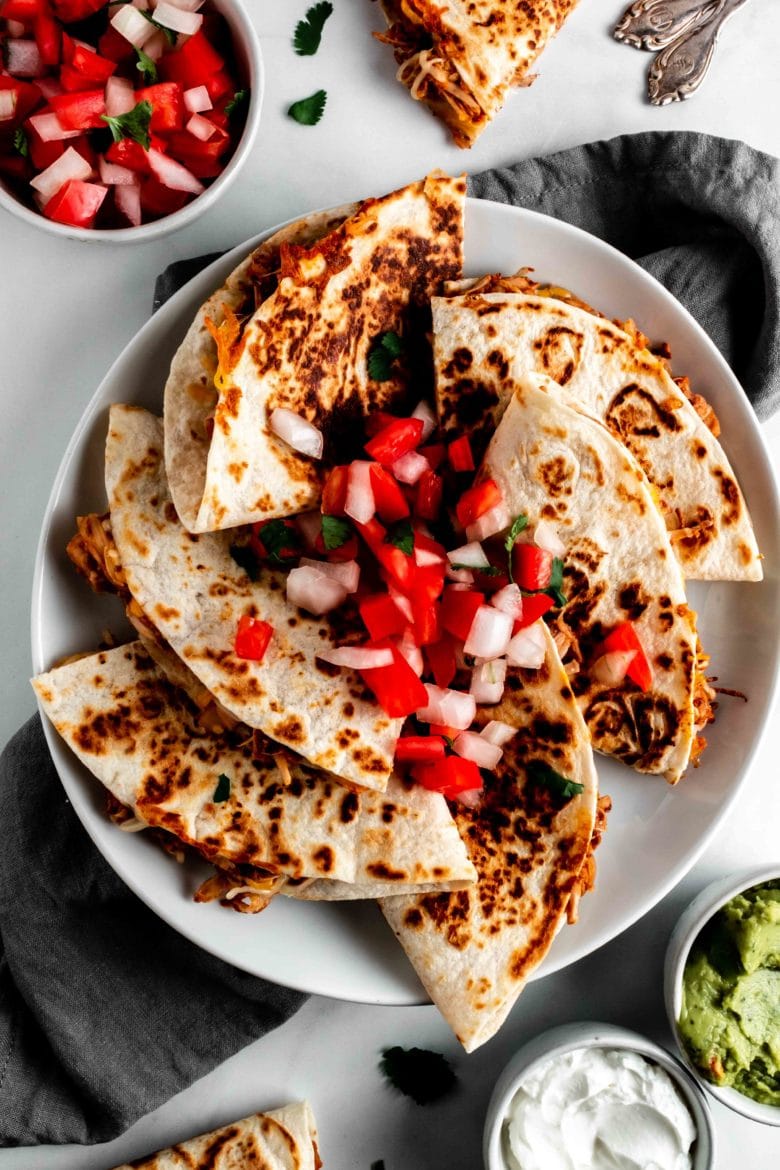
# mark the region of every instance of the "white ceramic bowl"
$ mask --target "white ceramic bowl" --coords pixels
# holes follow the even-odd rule
[[[19,200],[0,177],[0,206],[26,222],[53,235],[90,242],[130,243],[150,241],[189,224],[214,204],[235,180],[251,152],[258,133],[264,86],[264,71],[258,35],[240,0],[208,0],[209,7],[223,16],[230,30],[239,79],[250,91],[250,99],[243,132],[235,150],[221,174],[202,193],[179,210],[152,222],[135,227],[107,229],[78,228],[53,222]]]
[[[499,1078],[488,1106],[483,1139],[483,1155],[485,1170],[506,1170],[506,1162],[502,1153],[502,1128],[509,1104],[520,1084],[535,1068],[553,1058],[584,1048],[624,1049],[637,1053],[663,1068],[670,1076],[689,1109],[697,1131],[697,1139],[693,1149],[693,1170],[712,1170],[715,1159],[715,1142],[710,1112],[704,1095],[683,1065],[666,1050],[640,1034],[619,1026],[603,1023],[581,1022],[562,1025],[545,1031],[524,1045],[511,1060]]]
[[[780,879],[780,866],[775,865],[731,874],[707,886],[694,900],[681,917],[671,935],[666,954],[664,972],[664,995],[667,1015],[682,1059],[701,1085],[718,1101],[746,1117],[769,1125],[780,1126],[780,1107],[758,1102],[730,1087],[718,1087],[707,1080],[692,1062],[679,1035],[677,1025],[682,1005],[682,978],[689,951],[702,929],[717,911],[739,893],[764,882]]]

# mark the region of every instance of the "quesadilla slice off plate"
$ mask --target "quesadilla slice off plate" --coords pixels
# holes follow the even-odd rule
[[[468,293],[452,298],[435,298],[433,303],[436,392],[440,419],[445,430],[474,429],[475,442],[487,443],[512,393],[513,384],[524,375],[538,373],[554,378],[576,401],[580,408],[602,421],[638,461],[653,487],[686,579],[761,580],[761,562],[746,503],[722,446],[669,373],[664,363],[617,325],[581,307],[548,296],[500,292]]]
[[[423,101],[449,128],[458,147],[470,147],[500,109],[512,87],[529,85],[536,79],[530,69],[575,6],[578,0],[460,0],[381,0],[389,29],[376,37],[392,46],[398,66],[397,76],[416,100]]]
[[[242,735],[204,730],[193,707],[147,655],[140,641],[85,657],[36,677],[32,683],[46,715],[79,759],[139,822],[131,827],[163,829],[216,865],[241,875],[245,867],[291,878],[325,878],[344,883],[363,883],[367,897],[395,888],[463,887],[476,876],[443,797],[426,791],[408,800],[404,787],[396,781],[388,796],[368,791],[355,794],[315,769],[295,765],[281,772],[272,758],[255,758],[252,740],[241,742]]]
[[[324,467],[356,456],[363,419],[372,410],[394,407],[411,408],[410,372],[417,368],[412,346],[429,329],[429,299],[461,272],[465,180],[433,175],[383,198],[366,200],[349,217],[311,245],[280,242],[278,284],[245,325],[227,305],[220,324],[211,321],[218,343],[210,345],[204,336],[209,310],[200,314],[174,360],[165,395],[166,458],[174,503],[185,526],[192,532],[212,531],[301,512],[318,503]],[[299,453],[272,430],[272,415],[278,408],[303,420],[323,436],[322,459]],[[409,351],[409,372],[398,362],[388,378],[372,377],[371,350],[387,332],[398,336]]]
[[[256,1167],[260,1170],[318,1170],[322,1165],[318,1151],[318,1137],[315,1119],[308,1102],[300,1102],[264,1113],[258,1113],[153,1154],[119,1166],[115,1170],[205,1170],[235,1170],[239,1167]]]
[[[577,402],[553,380],[531,375],[506,381],[513,392],[485,455],[479,476],[496,482],[511,517],[525,516],[527,523],[517,542],[531,544],[540,522],[546,522],[562,545],[562,588],[566,599],[551,625],[571,674],[571,684],[592,738],[594,749],[619,758],[639,771],[664,774],[671,784],[680,779],[691,757],[697,717],[694,707],[698,651],[695,615],[687,604],[682,574],[647,480],[637,462],[601,423],[577,408]],[[613,632],[620,630],[621,645],[613,646]],[[640,660],[646,677],[639,673]]]
[[[547,650],[539,670],[512,669],[503,701],[489,714],[518,728],[476,808],[452,804],[454,818],[478,875],[477,885],[459,892],[383,899],[380,906],[427,991],[468,1053],[495,1035],[533,971],[544,958],[562,922],[588,853],[596,815],[597,779],[588,734],[549,632],[540,622]]]

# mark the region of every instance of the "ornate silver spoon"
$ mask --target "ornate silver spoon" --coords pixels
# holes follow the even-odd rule
[[[652,62],[648,75],[648,94],[652,105],[662,106],[672,102],[685,100],[698,89],[710,65],[718,37],[725,21],[748,0],[722,0],[715,13],[706,24],[689,28],[668,45]]]
[[[653,51],[663,49],[684,33],[709,21],[723,8],[725,0],[636,0],[626,11],[612,33],[616,39],[633,47]]]

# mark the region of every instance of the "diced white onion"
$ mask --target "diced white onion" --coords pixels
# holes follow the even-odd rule
[[[487,741],[477,733],[469,731],[463,731],[454,740],[453,747],[456,754],[475,763],[477,766],[491,771],[495,769],[503,754],[502,748]]]
[[[490,604],[496,608],[510,615],[514,621],[522,617],[522,594],[520,589],[515,583],[510,583],[494,593],[490,599]]]
[[[138,186],[139,182],[137,174],[128,168],[108,161],[101,155],[99,161],[99,173],[101,182],[110,186]]]
[[[188,35],[194,35],[200,28],[203,22],[203,15],[177,7],[168,0],[161,0],[155,6],[155,19],[162,25],[176,32]]]
[[[450,564],[461,564],[473,569],[483,569],[489,567],[489,561],[479,541],[474,541],[446,553]]]
[[[113,117],[124,115],[134,108],[136,101],[132,82],[129,79],[113,75],[106,81],[105,94],[106,115]]]
[[[137,48],[141,48],[155,32],[155,27],[131,4],[125,4],[116,11],[110,20],[110,24],[127,40]]]
[[[36,80],[36,85],[46,100],[50,101],[52,97],[58,96],[64,92],[62,85],[53,77],[42,77]]]
[[[205,86],[195,86],[183,92],[183,103],[187,111],[193,114],[200,113],[212,109],[212,102],[208,90]]]
[[[84,132],[77,130],[67,130],[63,128],[54,111],[31,116],[30,121],[41,139],[46,142],[64,140],[77,137]]]
[[[496,720],[492,720],[481,730],[480,735],[489,742],[498,746],[502,747],[512,739],[518,733],[518,728],[504,722]]]
[[[295,450],[317,459],[322,457],[324,443],[323,434],[319,429],[296,413],[288,409],[276,407],[272,412],[269,421],[270,427],[273,432]]]
[[[440,565],[444,563],[444,558],[439,554],[423,548],[414,547],[414,559],[416,564],[420,567],[430,567],[436,565]]]
[[[67,182],[74,179],[81,180],[88,180],[92,175],[92,169],[89,163],[72,147],[68,147],[60,157],[30,181],[30,185],[39,192],[45,203]]]
[[[0,90],[0,121],[6,121],[14,118],[17,101],[17,94],[15,89],[10,89]]]
[[[410,451],[395,461],[391,466],[392,473],[397,480],[408,485],[415,485],[430,466],[426,458],[415,451]]]
[[[476,713],[476,701],[473,695],[446,688],[441,688],[432,684],[424,684],[428,697],[428,704],[415,712],[417,719],[423,722],[444,724],[461,730],[468,728],[473,721]]]
[[[505,504],[500,502],[481,516],[465,530],[468,541],[481,541],[500,532],[509,527],[512,519]]]
[[[373,517],[376,508],[371,476],[372,463],[365,461],[354,461],[350,464],[348,475],[345,508],[345,513],[358,523],[365,524]]]
[[[397,639],[396,644],[399,652],[414,672],[419,678],[422,674],[424,669],[424,662],[422,653],[415,640],[412,631],[407,629],[401,638]]]
[[[326,662],[352,669],[368,670],[393,665],[394,658],[392,650],[345,646],[324,650],[318,650],[316,656]]]
[[[541,621],[538,621],[519,631],[511,640],[507,648],[507,659],[514,665],[530,669],[538,669],[543,664],[546,654],[546,641]]]
[[[5,61],[8,72],[16,78],[38,78],[45,74],[46,68],[35,40],[11,39],[5,42]]]
[[[165,33],[162,29],[157,29],[152,37],[144,44],[143,49],[146,54],[154,62],[158,62],[170,46]],[[180,39],[179,45],[182,43]]]
[[[119,185],[114,187],[114,202],[118,211],[127,218],[131,226],[140,226],[142,219],[140,197],[140,182],[134,186],[126,185]]]
[[[597,681],[608,686],[616,686],[624,681],[628,668],[636,656],[637,650],[628,650],[624,651],[615,651],[602,655],[591,667],[590,673]]]
[[[549,552],[555,557],[561,557],[565,555],[566,547],[560,538],[554,525],[546,519],[541,519],[533,532],[533,543],[542,549]]]
[[[354,593],[358,588],[360,577],[360,566],[356,560],[337,563],[332,563],[325,561],[318,561],[302,557],[299,564],[304,567],[311,567],[337,581],[346,589],[347,593]]]
[[[466,587],[473,585],[475,579],[473,573],[466,569],[453,569],[450,565],[446,570],[446,576],[449,581],[455,582]]]
[[[194,194],[200,194],[204,189],[203,185],[186,167],[153,148],[147,151],[147,158],[150,169],[155,176],[167,188]]]
[[[454,798],[458,802],[469,808],[477,808],[480,804],[482,799],[484,788],[476,788],[462,791],[457,793]]]
[[[494,704],[500,702],[503,696],[507,666],[506,658],[497,658],[477,665],[473,668],[470,688],[470,692],[478,704]]]
[[[510,615],[490,605],[482,605],[476,611],[464,645],[464,653],[484,659],[491,659],[501,657],[506,651],[512,636],[513,619]]]
[[[410,624],[414,621],[413,609],[409,600],[394,584],[388,583],[388,592],[396,607]]]
[[[437,420],[430,406],[427,401],[421,400],[412,413],[411,417],[423,421],[423,428],[420,441],[423,442],[429,437],[436,427]]]
[[[292,605],[296,605],[315,615],[320,615],[336,608],[346,600],[347,592],[341,583],[319,571],[308,566],[292,569],[287,576],[287,599]]]
[[[7,20],[6,26],[9,37],[14,38],[23,37],[26,31],[24,23],[14,20]]]
[[[297,524],[302,534],[305,546],[308,550],[313,551],[316,549],[316,542],[322,531],[322,514],[318,511],[310,511],[312,512],[302,513],[296,517]]]
[[[193,114],[186,123],[186,130],[199,141],[207,142],[216,133],[216,126],[207,119],[198,114]]]
[[[177,8],[191,12],[198,11],[203,5],[206,0],[167,0],[167,2]],[[153,0],[153,7],[156,7],[162,0]],[[142,0],[141,4],[142,8],[147,6],[146,0]]]

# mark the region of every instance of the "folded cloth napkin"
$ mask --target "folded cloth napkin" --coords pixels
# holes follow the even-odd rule
[[[39,720],[35,717],[10,741],[0,762],[0,800],[3,811],[3,846],[0,850],[0,1145],[106,1141],[245,1045],[283,1021],[303,1003],[303,997],[237,971],[193,946],[165,925],[127,889],[94,848],[65,798],[47,751]],[[628,253],[663,282],[698,318],[736,370],[761,417],[767,417],[780,397],[780,324],[778,314],[780,258],[780,162],[743,145],[698,134],[657,133],[623,137],[477,175],[470,180],[471,195],[524,205],[580,225]],[[157,282],[155,307],[213,258],[203,257],[171,266]]]

